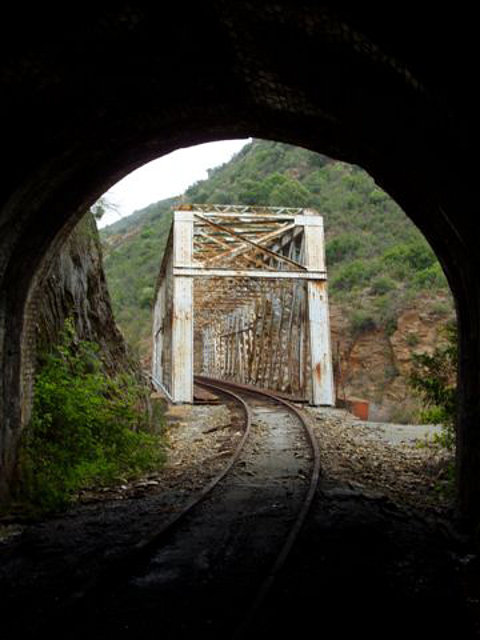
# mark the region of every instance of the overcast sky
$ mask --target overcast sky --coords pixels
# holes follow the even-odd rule
[[[146,164],[128,175],[116,184],[105,194],[108,199],[116,208],[118,213],[110,212],[102,217],[99,226],[103,227],[152,203],[173,196],[180,195],[191,185],[197,181],[207,178],[207,170],[229,161],[233,155],[249,142],[249,139],[212,142],[178,150]]]

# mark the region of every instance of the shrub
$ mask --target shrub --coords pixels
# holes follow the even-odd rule
[[[326,173],[320,170],[316,170],[307,175],[302,182],[303,186],[308,189],[311,194],[319,194],[325,187],[327,180]]]
[[[440,423],[443,427],[442,436],[437,440],[448,449],[453,449],[455,442],[456,399],[457,347],[457,332],[455,324],[449,323],[445,329],[447,343],[443,346],[437,347],[432,354],[423,353],[412,355],[413,369],[409,380],[411,387],[419,393],[425,404],[425,408],[421,413],[420,417],[423,423]]]
[[[326,245],[326,255],[327,265],[331,265],[344,260],[347,258],[353,258],[357,256],[363,244],[356,234],[349,233],[345,233],[332,238]]]
[[[409,333],[405,336],[405,340],[408,346],[412,348],[416,347],[419,343],[420,339],[416,333]]]
[[[332,288],[340,290],[351,290],[356,286],[366,283],[376,268],[376,265],[371,261],[354,260],[340,268],[335,276],[332,280]]]
[[[387,269],[396,277],[403,278],[407,277],[408,272],[417,272],[428,268],[435,264],[436,260],[435,256],[433,252],[425,241],[419,239],[416,241],[396,245],[385,252],[382,259],[385,264]]]
[[[142,288],[139,298],[139,304],[141,308],[151,308],[153,302],[154,290],[153,286],[147,286]]]
[[[427,268],[422,270],[416,274],[413,280],[413,284],[416,289],[431,289],[445,288],[446,284],[444,274],[439,263],[435,263]]]
[[[227,191],[223,190],[216,190],[211,197],[211,202],[217,204],[230,204],[231,202],[232,197]]]
[[[146,239],[151,238],[154,234],[154,232],[152,228],[150,227],[144,227],[141,232],[140,235],[141,238]]]
[[[393,336],[393,335],[396,331],[398,326],[397,324],[398,320],[397,319],[394,315],[390,314],[384,318],[384,328],[387,335],[389,337]]]
[[[394,280],[387,276],[379,276],[373,280],[371,287],[371,292],[376,295],[383,295],[396,288],[396,284]]]
[[[162,439],[147,432],[149,424],[146,412],[141,409],[142,388],[132,375],[124,373],[111,378],[103,373],[98,347],[95,343],[77,340],[72,322],[67,320],[59,344],[46,354],[35,379],[32,418],[23,436],[20,458],[22,477],[21,498],[35,508],[44,511],[65,507],[80,488],[93,484],[105,484],[157,468],[165,460]]]
[[[262,182],[246,178],[240,181],[236,187],[238,191],[235,196],[231,195],[230,197],[230,201],[237,200],[242,204],[251,205],[260,205],[265,203],[265,194]]]
[[[280,183],[270,190],[268,201],[271,206],[302,207],[306,207],[310,205],[311,198],[308,190],[299,182],[297,180],[285,177],[283,183]]]
[[[355,338],[362,334],[376,329],[376,324],[375,319],[367,311],[359,310],[354,312],[350,320],[350,328],[352,333]]]
[[[370,202],[374,205],[378,205],[383,204],[388,201],[388,196],[383,191],[376,187],[369,193],[369,198]]]

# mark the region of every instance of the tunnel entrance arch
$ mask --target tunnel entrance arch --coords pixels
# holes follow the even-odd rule
[[[162,263],[154,312],[152,381],[164,389],[173,402],[193,403],[193,373],[257,385],[277,391],[288,392],[315,405],[334,405],[335,401],[326,282],[323,218],[311,209],[222,205],[185,205],[174,213],[170,236]]]
[[[395,200],[424,233],[443,266],[456,301],[459,323],[459,412],[457,438],[458,506],[463,516],[474,522],[480,521],[480,269],[475,212],[477,205],[478,108],[471,80],[475,75],[475,24],[465,14],[440,8],[435,11],[435,29],[431,28],[432,13],[362,7],[343,10],[332,3],[300,5],[283,1],[261,4],[226,2],[190,7],[187,17],[182,5],[166,8],[157,3],[101,7],[76,6],[74,12],[42,7],[26,15],[21,7],[9,7],[4,22],[2,69],[3,152],[8,161],[4,169],[1,193],[0,232],[0,365],[3,379],[0,396],[0,494],[7,497],[14,482],[17,449],[21,430],[29,416],[30,394],[28,334],[34,319],[27,316],[29,293],[54,251],[87,208],[116,181],[145,162],[180,147],[213,140],[251,136],[293,143],[364,167]],[[164,29],[159,40],[158,27],[175,23],[181,30],[181,49],[178,29]]]

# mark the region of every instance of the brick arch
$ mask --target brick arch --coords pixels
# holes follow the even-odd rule
[[[99,2],[93,11],[87,7],[34,11],[26,19],[19,8],[7,9],[1,42],[3,157],[8,159],[0,188],[0,360],[2,379],[0,399],[1,493],[7,494],[14,473],[16,444],[23,417],[28,416],[28,395],[22,387],[22,341],[26,327],[24,311],[31,286],[57,245],[88,206],[113,183],[141,164],[179,147],[212,140],[251,135],[297,144],[363,166],[419,226],[438,255],[455,296],[460,326],[460,408],[458,450],[458,502],[462,515],[474,520],[480,519],[480,431],[475,427],[480,420],[480,279],[475,220],[471,213],[476,210],[474,99],[461,83],[470,64],[469,27],[454,15],[435,13],[435,30],[426,18],[393,10],[342,13],[325,5],[292,2],[238,3],[225,0],[192,7],[180,4],[166,15],[161,3],[125,3],[116,9]],[[459,35],[457,46],[445,49],[446,36]]]

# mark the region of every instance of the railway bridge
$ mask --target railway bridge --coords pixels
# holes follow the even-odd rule
[[[175,212],[159,275],[153,322],[153,353],[152,380],[175,402],[191,403],[193,399],[193,374],[201,374],[283,392],[317,405],[333,405],[335,400],[332,366],[324,243],[323,218],[311,209],[201,204],[180,206]]]
[[[407,7],[406,3],[380,4],[324,2],[244,2],[160,3],[147,0],[137,3],[100,3],[29,3],[6,3],[2,14],[1,111],[3,167],[0,206],[0,500],[9,499],[16,486],[19,443],[24,425],[28,423],[32,401],[33,352],[28,341],[37,320],[29,305],[31,292],[77,221],[102,193],[134,169],[177,148],[217,140],[252,136],[296,144],[363,167],[398,203],[430,242],[445,272],[457,307],[459,334],[458,410],[456,448],[457,508],[465,523],[476,531],[480,518],[480,262],[478,247],[478,180],[479,100],[476,92],[478,29],[469,12],[447,5]]]

